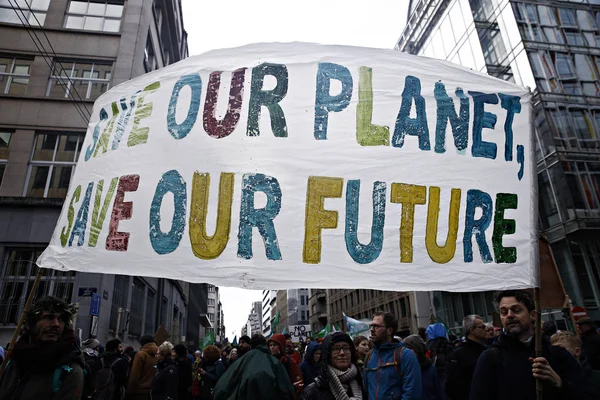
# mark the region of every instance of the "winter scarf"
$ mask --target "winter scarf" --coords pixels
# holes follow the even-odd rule
[[[350,368],[345,371],[341,371],[329,365],[327,369],[327,376],[330,389],[336,400],[362,400],[362,391],[356,378],[358,374],[358,370],[354,364],[351,364]],[[350,387],[353,397],[349,397],[346,392]]]
[[[63,357],[73,351],[76,345],[74,333],[72,329],[67,329],[58,341],[53,343],[44,343],[34,340],[28,332],[22,335],[20,339],[16,342],[14,349],[13,357],[20,373],[25,374],[32,371],[37,372],[50,371],[55,369],[57,365]]]

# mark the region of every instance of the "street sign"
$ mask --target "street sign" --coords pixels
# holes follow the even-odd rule
[[[99,316],[100,310],[101,301],[101,297],[98,293],[93,293],[92,296],[90,307],[90,315],[95,316]]]
[[[99,317],[94,315],[93,317],[92,315],[92,320],[90,332],[90,336],[92,337],[96,337],[98,332],[98,327]]]
[[[78,290],[78,297],[91,297],[93,293],[97,293],[97,288],[95,287],[79,287]]]
[[[585,308],[578,306],[576,306],[572,308],[572,312],[573,318],[577,321],[580,319],[588,316],[586,311]]]

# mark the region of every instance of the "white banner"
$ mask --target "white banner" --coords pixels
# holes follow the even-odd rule
[[[38,261],[39,266],[63,270],[161,277],[256,289],[304,287],[466,291],[530,287],[536,285],[536,203],[534,193],[535,162],[531,156],[530,94],[521,87],[449,63],[388,50],[293,43],[289,44],[261,44],[209,52],[137,78],[111,89],[97,100],[66,201],[50,244]]]
[[[310,325],[290,325],[288,328],[290,334],[292,338],[292,343],[297,343],[304,342],[306,338],[312,336]]]

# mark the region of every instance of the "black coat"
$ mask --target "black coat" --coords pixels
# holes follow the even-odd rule
[[[177,366],[171,358],[161,361],[156,366],[158,371],[154,377],[152,383],[151,396],[152,400],[177,400],[178,378]]]
[[[116,353],[110,352],[105,352],[102,358],[103,365],[109,366],[113,365],[112,370],[115,381],[116,390],[115,397],[116,399],[120,399],[121,394],[123,393],[126,387],[128,379],[129,368],[129,364],[128,360],[121,355]]]
[[[595,400],[600,399],[600,371],[593,370],[585,358],[581,360],[582,392],[582,400]]]
[[[191,390],[193,378],[193,373],[192,362],[187,358],[184,360],[179,360],[175,363],[177,367],[178,377],[178,400],[187,400],[191,399]]]
[[[486,346],[478,342],[467,339],[466,341],[461,343],[448,359],[446,374],[447,372],[446,392],[449,398],[453,400],[468,400],[474,371],[478,360],[481,354],[486,350]]]
[[[591,368],[596,370],[600,370],[600,334],[593,330],[581,335],[581,339],[583,343],[583,347],[582,350],[583,354],[587,359]]]
[[[317,377],[314,382],[305,388],[302,393],[301,400],[336,400],[329,387],[328,382],[324,380],[320,377]],[[362,380],[359,373],[357,377],[359,384],[362,388]],[[349,397],[353,395],[349,390],[347,393]]]
[[[492,348],[483,352],[478,360],[473,377],[470,396],[470,400],[536,400],[534,375],[529,357],[535,357],[535,337],[528,343],[523,343],[516,337],[509,335],[502,335],[494,344]],[[563,385],[561,389],[544,384],[544,400],[580,400],[580,366],[567,350],[557,346],[552,346],[544,340],[542,354],[549,362],[554,371],[561,377]]]

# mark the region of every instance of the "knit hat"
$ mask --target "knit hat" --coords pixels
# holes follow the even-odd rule
[[[143,346],[149,343],[155,342],[155,340],[153,336],[149,334],[147,334],[140,337],[140,342],[141,346]]]
[[[251,340],[249,336],[245,335],[244,335],[240,337],[239,342],[243,342],[242,341],[248,344],[250,344],[250,340]]]
[[[83,349],[96,349],[99,347],[100,343],[97,339],[90,338],[81,343],[83,344],[82,345]]]
[[[578,320],[577,320],[576,324],[579,325],[587,325],[585,324],[593,325],[594,323],[594,321],[589,317],[583,317]]]

